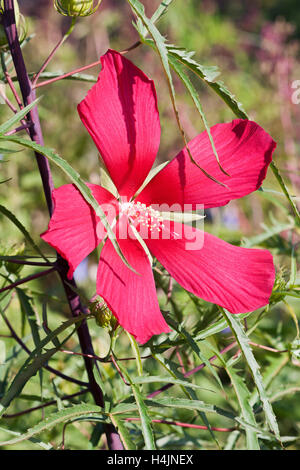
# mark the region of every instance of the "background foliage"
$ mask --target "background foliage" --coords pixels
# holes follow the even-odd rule
[[[72,449],[91,449],[106,448],[102,419],[111,420],[120,432],[128,448],[151,448],[155,445],[161,449],[279,448],[299,449],[300,409],[297,405],[300,391],[299,351],[300,279],[296,269],[299,264],[299,222],[290,201],[299,206],[300,169],[299,158],[300,106],[292,103],[292,81],[300,79],[299,52],[300,30],[300,11],[296,1],[260,0],[240,2],[236,0],[188,0],[181,2],[175,0],[157,25],[169,43],[196,52],[194,59],[204,66],[217,65],[221,73],[219,77],[243,105],[249,116],[265,128],[278,143],[275,162],[287,186],[288,199],[271,169],[262,189],[223,208],[209,210],[205,229],[233,244],[269,248],[275,256],[277,278],[271,304],[263,310],[232,318],[214,306],[192,296],[171,280],[161,266],[155,265],[157,290],[162,310],[167,314],[174,331],[169,337],[162,335],[146,346],[138,348],[125,332],[120,332],[113,349],[117,358],[133,357],[133,361],[118,361],[118,371],[109,356],[107,362],[97,362],[107,403],[106,415],[100,414],[88,392],[67,400],[63,398],[85,389],[77,384],[64,380],[48,370],[40,369],[14,398],[1,420],[0,441],[7,441],[19,433],[23,440],[3,447],[23,449],[61,448],[62,438],[66,440],[64,447]],[[12,337],[5,318],[30,351],[39,347],[49,328],[53,331],[69,318],[69,310],[57,277],[54,273],[21,286],[13,292],[0,294],[0,397],[6,397],[11,385],[28,357],[26,351]],[[86,72],[81,80],[62,80],[41,88],[39,107],[46,147],[53,148],[78,171],[85,181],[101,183],[97,153],[77,114],[76,107],[98,75],[97,67]],[[78,20],[73,32],[56,54],[42,80],[54,73],[63,73],[97,60],[109,48],[124,50],[140,38],[132,23],[135,18],[130,8],[134,1],[104,0],[96,14]],[[55,255],[38,237],[47,227],[48,218],[36,163],[29,149],[0,155],[0,203],[21,222],[37,245],[50,260]],[[20,1],[19,6],[28,23],[28,40],[23,49],[29,72],[36,72],[70,24],[70,19],[58,15],[51,1]],[[158,55],[148,45],[142,45],[126,55],[155,80],[163,131],[157,164],[174,156],[183,145],[174,115],[167,84]],[[0,218],[2,264],[0,273],[2,283],[37,272],[39,268],[8,264],[3,257],[14,255],[37,255],[26,237],[2,210]],[[56,349],[80,352],[75,334],[62,345],[49,341],[42,353],[49,354],[48,365],[84,383],[87,379],[82,358]],[[197,91],[209,125],[233,119],[235,114],[204,81],[189,73],[190,80]],[[201,117],[182,82],[174,73],[173,77],[180,120],[189,140],[204,129]],[[76,271],[76,280],[85,298],[92,298],[95,293],[95,278],[99,253],[93,253]],[[110,335],[92,316],[88,322],[97,356],[105,359],[109,347]],[[59,168],[51,164],[56,187],[69,181]],[[147,17],[151,16],[161,2],[144,1]],[[154,397],[145,398],[165,384],[176,381],[173,387]],[[1,123],[12,117],[12,113],[4,104],[0,109]],[[173,422],[209,427],[209,430],[178,426]],[[23,410],[50,403],[52,404],[23,415]],[[199,366],[200,370],[187,378],[184,373]],[[13,96],[6,84],[7,97],[13,102]],[[5,144],[5,148],[16,148],[16,144]],[[149,422],[166,420],[174,424]],[[140,418],[128,422],[124,418]],[[71,333],[71,328],[59,340]],[[50,358],[49,348],[55,349]]]

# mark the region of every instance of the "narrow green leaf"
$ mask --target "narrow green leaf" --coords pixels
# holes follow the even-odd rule
[[[15,114],[14,116],[4,123],[5,124],[0,125],[0,134],[5,134],[11,127],[15,125],[21,120],[29,113],[31,109],[35,107],[37,103],[41,100],[41,96],[34,101]]]
[[[169,317],[168,317],[167,321],[170,326],[177,331],[180,336],[184,339],[186,344],[189,344],[192,349],[196,355],[197,355],[201,362],[205,363],[205,364],[208,368],[212,374],[219,386],[223,389],[223,386],[221,381],[216,371],[208,360],[205,356],[201,351],[197,343],[192,337],[184,328],[183,326],[178,324],[174,320]]]
[[[0,442],[0,446],[10,445],[18,443],[28,439],[44,431],[48,430],[52,428],[56,425],[61,423],[72,419],[78,417],[87,416],[92,414],[105,415],[101,407],[95,405],[87,404],[80,404],[69,407],[55,413],[53,413],[44,420],[38,423],[37,425],[30,429],[25,433],[10,440]]]
[[[183,127],[180,120],[179,113],[177,108],[175,92],[169,62],[168,51],[165,38],[160,33],[151,20],[145,14],[144,6],[137,0],[127,0],[133,11],[142,22],[145,27],[152,38],[156,50],[160,58],[163,69],[166,77],[172,104],[177,124],[190,159],[207,177],[222,186],[226,186],[204,170],[194,159],[190,151]],[[141,36],[142,40],[147,43],[145,37]]]
[[[169,61],[172,67],[182,81],[189,92],[202,120],[208,135],[212,149],[220,169],[225,175],[230,176],[223,168],[220,162],[218,154],[212,137],[210,129],[197,92],[189,78],[187,74],[183,70],[179,63],[169,54]]]
[[[119,418],[115,415],[111,414],[109,415],[113,424],[117,430],[121,439],[122,442],[126,450],[137,450],[136,446],[133,442],[129,433],[122,419]]]
[[[27,241],[31,246],[44,260],[48,262],[49,261],[44,255],[37,245],[35,243],[28,232],[27,231],[20,221],[16,218],[14,214],[9,211],[8,209],[1,205],[0,206],[0,212],[9,219],[12,223],[18,227],[18,228],[22,233]]]
[[[155,398],[152,400],[146,400],[147,405],[155,407],[157,406],[161,406],[173,408],[179,408],[199,411],[207,413],[212,413],[220,415],[232,420],[236,419],[235,415],[230,412],[219,407],[215,405],[205,403],[199,400],[193,400],[181,398],[169,397],[164,398]]]
[[[274,162],[273,160],[270,165],[271,168],[279,184],[289,203],[294,214],[295,219],[298,226],[300,225],[300,214],[296,205],[289,193],[289,191],[277,167]]]
[[[237,397],[241,411],[243,419],[247,422],[257,427],[257,425],[252,407],[249,402],[250,398],[250,393],[242,377],[240,377],[232,367],[227,367],[226,365],[226,370],[229,376]],[[260,450],[257,434],[253,429],[246,428],[247,450]]]
[[[145,404],[142,396],[138,388],[132,382],[131,386],[138,408],[139,413],[141,420],[141,425],[144,438],[145,444],[147,450],[154,450],[156,449],[153,432],[151,420],[148,414],[147,408]]]
[[[204,388],[198,385],[194,384],[191,383],[185,380],[183,380],[177,379],[173,377],[155,376],[145,376],[141,377],[136,377],[131,380],[135,384],[156,383],[170,383],[180,385],[187,388],[197,389],[204,390]]]
[[[59,349],[56,347],[51,349],[42,354],[40,353],[44,347],[67,328],[74,324],[79,322],[87,318],[87,315],[81,315],[77,317],[69,319],[49,334],[40,342],[39,347],[32,351],[28,358],[18,372],[5,395],[1,400],[0,405],[0,417],[4,412],[14,398],[20,393],[27,382],[52,356]],[[60,348],[68,338],[74,334],[75,329],[59,344]]]
[[[25,139],[12,136],[0,136],[0,139],[11,141],[31,149],[47,157],[63,170],[73,182],[76,186],[84,198],[92,207],[103,224],[107,232],[107,234],[117,253],[128,268],[137,274],[133,267],[128,262],[122,252],[116,239],[116,237],[111,227],[106,218],[105,214],[95,198],[94,197],[89,187],[84,182],[76,171],[69,165],[67,161],[62,158],[53,150],[40,145],[34,142]]]
[[[231,329],[237,341],[249,367],[259,394],[265,414],[267,422],[277,438],[280,439],[279,429],[277,423],[276,418],[271,405],[268,399],[264,386],[259,366],[254,356],[251,348],[249,344],[249,338],[245,333],[240,323],[239,319],[235,318],[235,316],[231,314],[224,309],[220,307],[220,310],[226,320],[228,325]]]

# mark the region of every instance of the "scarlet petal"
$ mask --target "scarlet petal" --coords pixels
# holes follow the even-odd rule
[[[82,260],[96,248],[101,241],[106,232],[99,218],[74,185],[68,184],[55,189],[52,194],[54,200],[55,206],[54,212],[49,223],[48,230],[41,235],[41,238],[48,243],[64,258],[68,261],[69,265],[68,278],[71,279],[76,268]],[[87,185],[91,190],[93,195],[101,206],[109,212],[108,219],[111,221],[117,210],[117,202],[110,193],[98,185],[89,184]]]
[[[131,197],[142,184],[150,170],[154,162],[160,142],[160,126],[155,87],[153,82],[139,69],[116,51],[110,50],[101,58],[102,69],[97,83],[91,88],[86,97],[78,106],[78,112],[83,122],[94,141],[120,194]]]
[[[136,240],[118,240],[123,253],[131,265],[139,274],[134,274],[121,260],[109,240],[105,244],[102,250],[99,265],[97,279],[97,293],[103,298],[118,320],[121,326],[135,337],[139,343],[144,344],[154,335],[170,331],[170,330],[161,313],[158,303],[154,280],[151,267],[148,259],[143,249]]]
[[[195,204],[204,204],[205,208],[223,206],[233,199],[239,198],[248,194],[260,187],[266,175],[267,169],[271,161],[276,144],[270,136],[255,122],[244,120],[235,120],[230,123],[216,125],[211,128],[211,132],[222,167],[230,176],[226,176],[220,169],[213,153],[207,132],[202,133],[191,141],[188,146],[195,161],[209,174],[228,186],[228,189],[214,182],[206,176],[196,165],[192,163],[186,149],[182,150],[165,168],[158,173],[142,192],[138,199],[147,204],[180,204],[183,208],[183,204],[192,204],[195,209]]]
[[[183,236],[177,239],[145,240],[151,252],[182,287],[199,297],[228,309],[232,313],[243,313],[252,311],[268,304],[275,278],[275,272],[272,255],[267,250],[242,248],[231,245],[212,235],[191,227],[175,223],[171,227],[171,231]]]

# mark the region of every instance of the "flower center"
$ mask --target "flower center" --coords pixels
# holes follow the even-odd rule
[[[146,206],[144,203],[138,202],[128,202],[120,204],[120,209],[121,213],[126,215],[134,225],[137,228],[145,228],[152,232],[160,232],[164,228],[163,219],[160,213],[154,209],[150,206]]]

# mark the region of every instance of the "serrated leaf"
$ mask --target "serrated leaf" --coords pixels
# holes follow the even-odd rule
[[[134,444],[132,440],[129,432],[127,429],[123,420],[112,414],[109,415],[113,424],[117,430],[121,439],[122,442],[126,450],[137,450],[137,446]]]
[[[37,103],[41,100],[41,96],[18,112],[11,118],[7,121],[4,124],[0,125],[0,134],[5,134],[11,127],[15,125],[20,121],[29,113],[31,109],[35,107]]]
[[[4,397],[0,400],[0,417],[4,412],[14,398],[20,393],[27,382],[52,356],[59,348],[55,347],[41,354],[42,349],[50,342],[67,328],[74,324],[80,322],[88,316],[86,315],[81,315],[77,317],[69,319],[53,331],[48,334],[40,343],[38,348],[31,352],[31,353],[16,375]],[[70,336],[69,334],[59,345],[60,348],[73,334],[73,330]]]
[[[44,431],[52,428],[56,425],[63,422],[68,421],[74,418],[82,416],[87,416],[91,414],[98,414],[103,416],[104,413],[101,407],[95,405],[85,404],[81,404],[79,405],[75,405],[52,414],[22,435],[7,441],[0,442],[0,446],[9,445],[15,444],[31,438],[36,435]]]
[[[5,363],[6,355],[6,349],[5,342],[1,340],[0,343],[0,366],[4,364]]]
[[[240,377],[232,367],[226,366],[226,370],[229,376],[237,397],[241,411],[243,419],[254,426],[257,426],[254,413],[252,407],[249,402],[250,400],[250,393],[242,377]],[[253,429],[246,428],[247,450],[260,450],[257,434]]]
[[[17,227],[22,233],[27,241],[38,254],[47,262],[48,262],[48,260],[44,255],[37,245],[35,243],[30,235],[21,222],[16,218],[14,214],[10,212],[7,208],[1,205],[0,206],[0,212],[8,218],[13,224],[17,226]]]
[[[169,317],[168,317],[167,321],[169,325],[177,331],[179,335],[183,337],[185,341],[185,343],[190,345],[190,346],[194,352],[198,357],[208,368],[212,374],[219,386],[223,389],[223,386],[221,381],[216,371],[205,356],[206,355],[203,355],[197,343],[192,337],[184,328],[182,325],[177,324],[174,320]]]
[[[134,384],[138,384],[157,383],[170,383],[179,385],[183,386],[187,388],[198,389],[203,390],[204,388],[198,385],[190,383],[190,382],[183,380],[177,379],[173,377],[155,376],[145,376],[143,377],[136,377],[132,379],[131,379]]]
[[[137,0],[127,0],[133,11],[142,22],[145,27],[152,38],[156,50],[159,56],[167,80],[171,101],[179,131],[180,131],[184,144],[190,159],[193,164],[202,171],[205,176],[221,186],[226,186],[211,175],[196,162],[191,153],[188,144],[183,127],[180,120],[179,113],[177,108],[175,92],[169,62],[168,51],[165,38],[160,33],[151,20],[146,16],[144,6],[142,3]],[[142,40],[147,43],[147,41],[144,36],[140,36]]]
[[[141,426],[146,448],[148,450],[154,450],[156,449],[153,432],[151,420],[148,414],[147,408],[145,404],[142,396],[138,388],[132,382],[131,384],[132,390],[136,401],[141,421]]]
[[[157,406],[162,406],[174,408],[179,408],[199,411],[207,413],[214,413],[225,417],[229,419],[235,420],[236,418],[234,414],[215,405],[205,403],[199,400],[193,400],[181,398],[169,397],[164,398],[156,398],[152,400],[146,400],[147,405],[156,407]]]
[[[223,168],[220,162],[219,158],[207,120],[200,101],[199,96],[197,92],[189,78],[187,74],[185,74],[182,68],[178,62],[171,56],[169,56],[169,60],[172,67],[184,84],[190,94],[203,122],[203,123],[208,135],[212,149],[220,169],[225,175],[230,176]]]
[[[274,415],[273,409],[268,399],[263,383],[262,377],[260,372],[260,368],[254,356],[251,348],[249,344],[249,338],[245,333],[240,323],[239,319],[236,319],[234,315],[231,314],[224,309],[220,307],[220,310],[226,320],[228,325],[231,329],[236,339],[245,358],[251,372],[253,379],[258,391],[266,417],[266,420],[271,429],[274,433],[278,440],[280,440],[279,430],[275,414]]]

